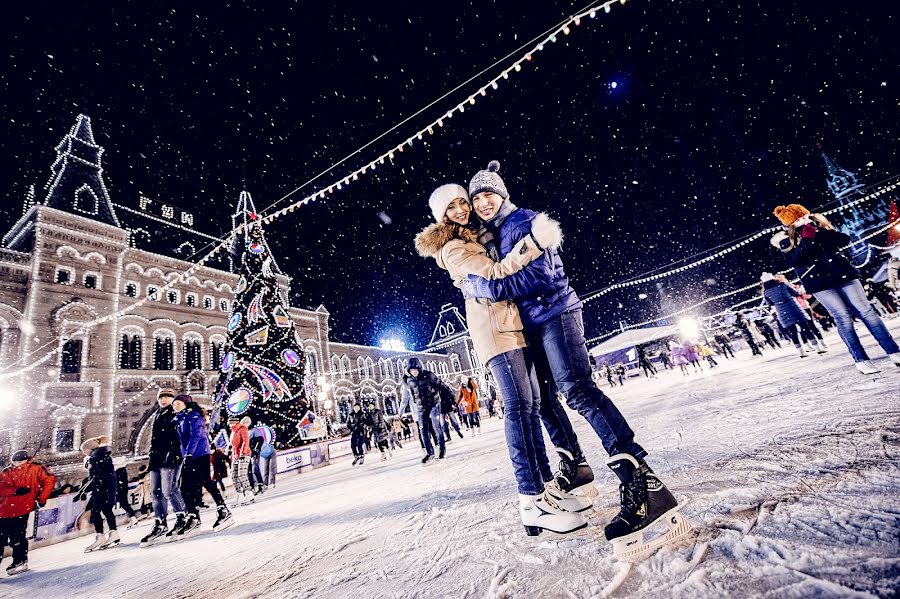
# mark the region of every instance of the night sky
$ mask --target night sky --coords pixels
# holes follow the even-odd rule
[[[419,348],[427,342],[441,304],[462,302],[446,273],[414,253],[412,238],[430,219],[427,196],[438,183],[464,183],[495,158],[515,204],[549,212],[561,221],[566,237],[563,256],[574,288],[584,294],[774,224],[772,206],[798,200],[813,208],[829,200],[817,141],[840,163],[872,184],[898,172],[898,23],[887,2],[737,2],[632,0],[562,36],[495,92],[448,121],[446,127],[348,188],[284,217],[266,231],[282,268],[293,277],[293,304],[307,308],[323,303],[332,313],[333,339],[371,344],[392,334]],[[7,9],[0,81],[0,169],[4,180],[3,230],[18,218],[28,185],[46,183],[56,144],[81,112],[88,114],[104,154],[105,179],[115,203],[137,207],[139,192],[195,213],[197,229],[217,235],[226,232],[239,191],[246,187],[260,210],[587,3],[478,0],[474,2],[276,3],[227,2],[207,3],[18,3]],[[763,240],[690,275],[666,280],[685,302],[754,282],[762,270],[783,269],[780,259]],[[658,316],[652,285],[616,292],[585,306],[588,337],[625,322]],[[485,75],[303,189],[294,199],[339,179],[411,135],[484,84]]]

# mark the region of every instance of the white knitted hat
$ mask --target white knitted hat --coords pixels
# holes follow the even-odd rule
[[[439,223],[442,222],[449,205],[455,198],[464,198],[468,201],[469,194],[465,188],[457,184],[450,183],[441,186],[434,190],[429,198],[429,206],[433,214],[435,221]]]

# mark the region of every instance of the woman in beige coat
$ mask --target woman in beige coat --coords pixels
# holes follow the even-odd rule
[[[551,481],[545,483],[540,473],[539,463],[547,461],[539,414],[540,394],[533,363],[527,354],[522,322],[516,305],[512,301],[492,302],[482,299],[467,299],[465,304],[468,329],[480,360],[489,367],[496,381],[505,381],[502,388],[518,391],[503,397],[505,415],[504,426],[508,448],[518,485],[521,519],[528,535],[538,535],[543,529],[558,533],[568,533],[586,526],[585,517],[578,512],[591,507],[582,500],[563,492]],[[459,185],[449,184],[440,187],[432,193],[428,203],[436,221],[416,236],[416,247],[421,256],[434,258],[439,266],[447,271],[458,288],[470,273],[489,279],[498,279],[514,274],[542,255],[545,249],[558,247],[561,241],[559,225],[543,213],[534,219],[531,234],[522,239],[499,263],[489,257],[485,248],[477,243],[477,228],[470,223],[472,213],[466,189]]]

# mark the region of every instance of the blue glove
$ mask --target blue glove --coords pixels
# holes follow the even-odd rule
[[[468,288],[464,292],[464,296],[468,298],[481,298],[492,299],[492,293],[490,288],[489,281],[479,276],[473,274],[469,274],[465,282],[464,289]]]

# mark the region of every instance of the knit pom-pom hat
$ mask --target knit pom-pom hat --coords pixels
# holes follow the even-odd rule
[[[799,204],[790,204],[786,206],[779,206],[774,209],[774,214],[786,227],[791,225],[799,219],[810,214],[810,210]]]
[[[498,173],[500,168],[500,163],[493,159],[489,164],[486,170],[481,170],[477,172],[470,182],[468,191],[470,199],[481,192],[490,192],[498,194],[505,200],[510,198],[504,182]]]

